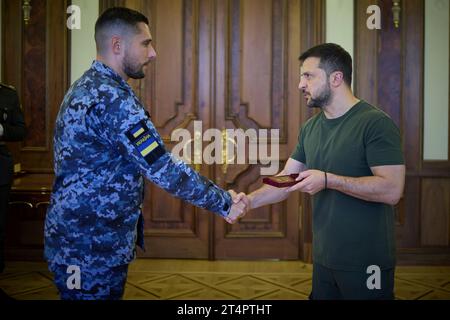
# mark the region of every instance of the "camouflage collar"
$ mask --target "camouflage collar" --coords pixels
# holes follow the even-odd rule
[[[111,68],[105,64],[97,60],[94,60],[92,64],[91,68],[98,72],[103,74],[114,80],[120,84],[120,86],[126,88],[127,90],[132,92],[132,89],[126,81],[115,71]]]

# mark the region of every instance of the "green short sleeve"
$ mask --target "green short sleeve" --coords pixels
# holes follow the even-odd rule
[[[304,150],[304,146],[302,136],[302,129],[301,127],[298,137],[298,142],[295,149],[294,150],[290,157],[293,158],[293,159],[303,163],[306,163],[306,159]]]
[[[366,152],[366,157],[369,167],[387,165],[397,165],[404,164],[404,159],[401,144],[401,140],[400,131],[391,118],[384,116],[372,123],[365,136]]]

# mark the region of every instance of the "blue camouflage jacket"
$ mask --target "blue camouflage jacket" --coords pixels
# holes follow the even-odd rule
[[[176,197],[226,217],[231,207],[231,198],[229,194],[165,150],[163,142],[140,102],[129,85],[115,71],[98,61],[94,61],[90,69],[70,87],[64,99],[57,117],[54,136],[54,161],[55,179],[50,203],[45,220],[45,256],[50,265],[105,266],[115,266],[128,263],[135,257],[135,246],[138,238],[143,239],[143,227],[138,228],[138,221],[142,221],[141,207],[143,199],[143,176]]]

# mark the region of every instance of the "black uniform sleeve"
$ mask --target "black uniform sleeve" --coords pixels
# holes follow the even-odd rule
[[[23,115],[18,98],[17,91],[8,88],[3,90],[8,90],[2,95],[2,99],[5,99],[5,104],[0,106],[0,113],[1,120],[0,120],[4,130],[3,134],[0,138],[0,140],[5,141],[20,141],[24,139],[26,134],[26,129]]]

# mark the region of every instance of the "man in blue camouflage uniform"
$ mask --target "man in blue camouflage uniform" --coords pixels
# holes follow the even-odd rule
[[[144,77],[144,69],[156,55],[151,43],[151,38],[147,18],[136,11],[124,8],[113,8],[105,11],[97,20],[95,30],[97,57],[88,71],[71,86],[64,99],[56,121],[54,141],[55,179],[51,200],[45,222],[45,256],[55,277],[55,283],[62,299],[120,299],[123,294],[129,262],[135,258],[135,245],[143,246],[143,226],[141,209],[144,177],[175,196],[223,217],[232,224],[245,213],[248,203],[244,196],[226,192],[165,150],[163,142],[142,105],[126,81],[130,78],[139,79]]]

